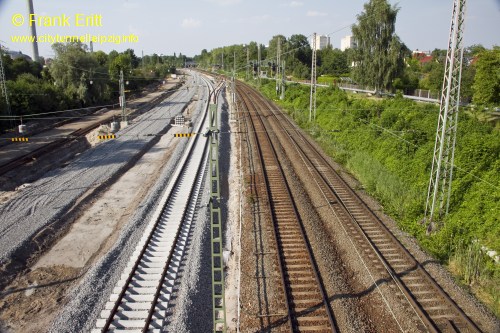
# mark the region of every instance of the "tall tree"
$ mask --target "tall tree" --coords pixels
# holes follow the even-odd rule
[[[69,43],[56,43],[51,46],[55,53],[55,57],[50,66],[50,73],[57,85],[63,88],[67,96],[80,100],[82,105],[89,104],[91,101],[90,91],[89,93],[91,75],[92,71],[97,67],[98,63],[88,51],[86,45],[79,42],[71,42]]]
[[[116,81],[119,79],[120,75],[120,71],[123,71],[125,78],[129,76],[131,72],[132,68],[132,60],[129,53],[121,53],[109,63],[109,73],[111,80],[115,80]],[[158,56],[156,56],[157,61],[158,60]]]
[[[333,49],[330,45],[328,47],[318,52],[318,56],[320,64],[319,74],[323,75],[325,74],[338,76],[349,73],[349,64],[347,54],[347,52],[344,52],[338,49]]]
[[[354,79],[361,84],[370,86],[375,88],[376,92],[380,92],[381,89],[387,89],[391,87],[392,81],[403,71],[404,65],[404,52],[405,46],[395,34],[395,27],[396,17],[399,10],[396,6],[392,6],[385,0],[371,0],[364,5],[364,11],[357,17],[358,23],[352,27],[353,35],[357,43],[357,47],[352,53],[355,64],[353,70]]]
[[[491,50],[486,50],[479,53],[476,64],[476,73],[473,86],[473,102],[482,105],[500,105],[500,47],[496,46]]]
[[[286,37],[283,35],[275,35],[269,42],[268,53],[268,57],[273,60],[276,59],[277,55],[278,45],[278,40],[281,48],[281,52],[284,53],[284,47],[283,47],[287,41]]]

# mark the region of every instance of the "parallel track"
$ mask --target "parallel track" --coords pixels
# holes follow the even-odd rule
[[[332,166],[314,146],[301,133],[294,124],[273,105],[266,101],[260,111],[264,117],[271,117],[280,131],[285,131],[295,147],[298,154],[307,166],[313,179],[318,186],[330,208],[345,227],[351,238],[357,242],[365,254],[379,270],[388,272],[392,279],[414,310],[427,330],[431,332],[481,332],[477,325],[466,315],[384,224],[346,183],[338,174]]]
[[[258,151],[257,158],[261,164],[268,193],[268,197],[274,229],[274,233],[279,255],[280,271],[287,301],[288,322],[293,332],[336,332],[334,319],[312,252],[293,198],[278,160],[274,147],[266,130],[266,126],[258,111],[261,107],[262,101],[249,94],[246,87],[238,85],[237,92],[244,103],[249,114],[247,118],[249,130],[256,135]]]
[[[93,123],[83,128],[81,128],[71,133],[66,137],[57,139],[42,146],[30,152],[13,159],[1,165],[0,166],[0,175],[3,175],[33,161],[38,159],[61,148],[63,146],[76,140],[81,140],[87,134],[98,127],[103,123],[109,123],[117,116],[110,116]],[[139,113],[143,112],[143,109],[148,109],[155,106],[167,96],[163,94],[160,98],[156,98],[149,102],[139,104],[137,111],[134,113]]]
[[[96,323],[96,328],[92,332],[132,331],[137,332],[161,332],[164,323],[166,311],[173,292],[173,288],[183,256],[199,197],[208,157],[208,141],[202,135],[196,135],[188,144],[187,151],[173,175],[162,200],[164,206],[158,207],[152,219],[121,277]],[[198,134],[207,124],[207,111],[203,117],[197,129]],[[214,90],[210,92],[210,97],[216,96]]]

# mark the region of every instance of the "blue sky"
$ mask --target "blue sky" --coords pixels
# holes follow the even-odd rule
[[[290,37],[293,33],[309,36],[315,32],[319,34],[330,34],[333,46],[340,47],[340,39],[351,32],[349,26],[356,22],[356,15],[360,13],[366,0],[333,1],[329,0],[196,0],[98,0],[33,0],[37,15],[55,16],[62,15],[70,16],[71,27],[47,27],[37,26],[37,35],[70,35],[74,34],[117,35],[135,34],[140,40],[136,43],[94,45],[94,50],[110,51],[114,49],[122,51],[128,48],[134,49],[137,55],[154,53],[167,55],[180,52],[189,56],[199,54],[202,49],[210,50],[217,47],[234,44],[242,44],[255,41],[265,44],[275,35],[280,34]],[[446,49],[451,17],[452,0],[391,0],[392,5],[397,3],[400,8],[397,21],[396,32],[410,49],[431,50],[437,48]],[[465,45],[480,44],[490,48],[494,45],[500,45],[500,0],[468,0],[464,41]],[[8,48],[31,55],[30,44],[13,42],[11,36],[29,34],[27,23],[19,27],[12,25],[13,14],[27,14],[27,0],[0,0],[0,42]],[[102,15],[102,27],[74,27],[74,18],[77,13],[88,15]],[[49,43],[40,43],[39,48],[41,56],[50,57],[53,53]]]

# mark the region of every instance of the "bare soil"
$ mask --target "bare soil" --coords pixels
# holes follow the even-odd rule
[[[79,278],[80,270],[70,267],[58,265],[56,266],[38,268],[31,271],[15,280],[7,289],[0,294],[0,319],[4,325],[3,330],[15,332],[24,332],[41,333],[45,332],[53,317],[54,310],[63,306],[65,302],[65,293],[67,289],[73,282]]]
[[[172,127],[149,152],[145,153],[137,163],[104,191],[80,209],[69,231],[54,244],[51,249],[41,256],[28,272],[21,272],[0,296],[0,328],[10,332],[46,332],[58,312],[66,302],[65,297],[90,265],[106,253],[116,240],[120,230],[126,223],[156,181],[163,167],[169,159],[178,142],[171,134],[181,132],[183,127]],[[8,200],[10,193],[6,193],[4,200]],[[102,133],[102,129],[96,129],[97,133]]]

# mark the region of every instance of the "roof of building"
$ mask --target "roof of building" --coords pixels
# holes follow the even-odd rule
[[[31,62],[32,60],[32,58],[27,55],[24,54],[20,51],[3,50],[5,54],[10,56],[12,60],[19,58],[23,58],[26,60]]]
[[[427,53],[423,52],[418,52],[414,51],[413,53],[413,57],[419,60],[420,64],[425,64],[431,62],[433,59],[432,55],[428,55]]]

